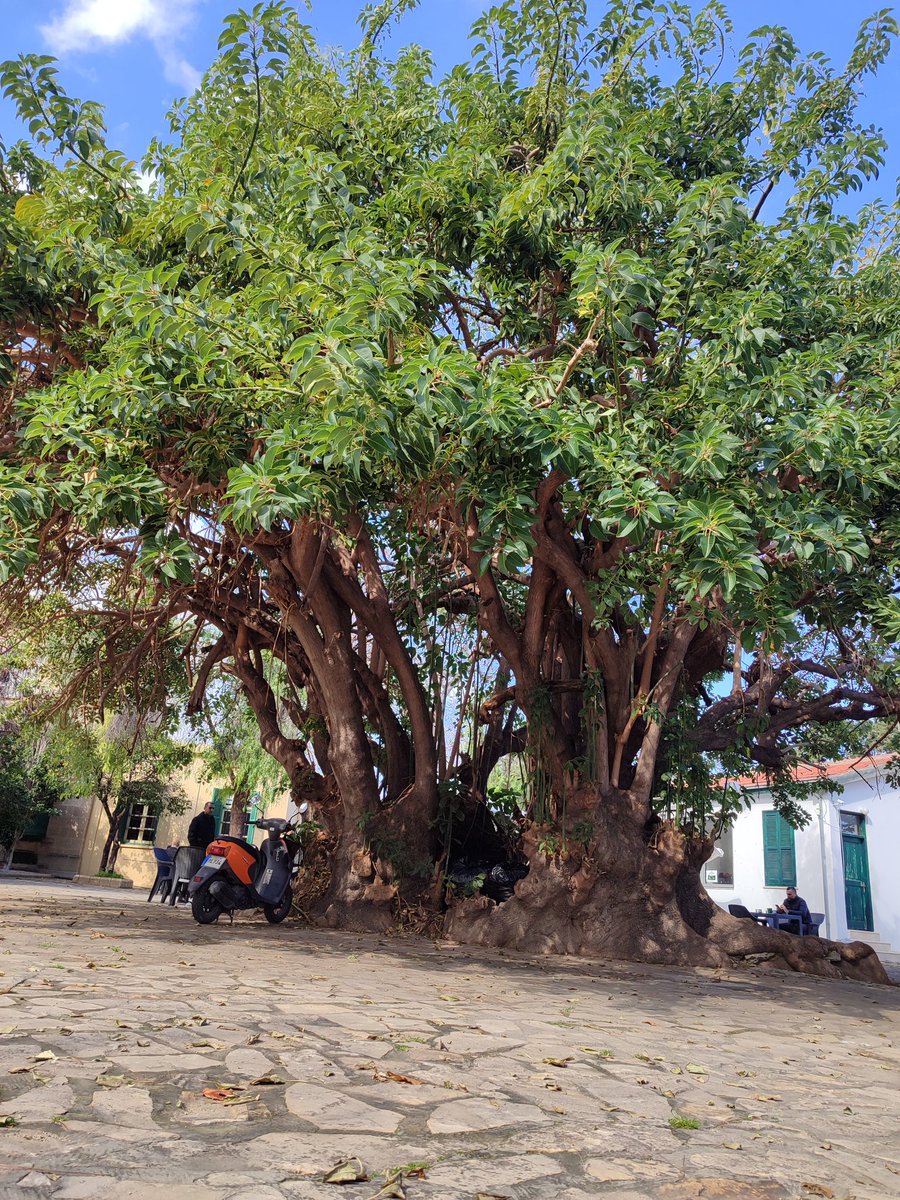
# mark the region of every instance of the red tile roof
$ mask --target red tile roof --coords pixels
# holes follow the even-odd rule
[[[812,781],[823,776],[834,778],[883,766],[896,757],[892,752],[852,757],[825,764],[822,768],[810,766],[798,766],[792,772],[793,779],[799,782]],[[752,775],[744,776],[732,781],[742,786],[763,788],[767,786],[767,781],[763,772]]]

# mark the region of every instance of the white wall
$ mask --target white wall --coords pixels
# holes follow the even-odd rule
[[[900,945],[900,793],[887,785],[881,768],[862,765],[835,778],[844,787],[841,794],[826,789],[802,805],[812,818],[802,830],[794,831],[798,890],[811,910],[827,914],[821,935],[838,940],[848,940],[844,891],[840,815],[841,810],[865,815],[874,925],[872,940],[884,941],[897,951]],[[766,793],[760,790],[751,808],[739,814],[732,831],[733,885],[705,884],[711,897],[725,909],[729,903],[739,903],[754,911],[774,908],[784,897],[784,887],[765,887],[763,853],[763,811],[774,806]]]
[[[864,814],[872,895],[873,923],[881,941],[889,943],[893,949],[900,949],[900,792],[889,787],[881,770],[870,769],[862,773],[862,777],[843,778],[844,793],[835,798],[838,808]]]
[[[752,807],[738,816],[732,831],[734,883],[729,886],[706,884],[709,894],[717,903],[726,908],[729,903],[741,903],[751,910],[774,909],[785,897],[785,887],[769,887],[765,886],[763,843],[763,812],[773,807],[771,801],[764,794]],[[795,831],[795,844],[798,892],[806,901],[811,911],[825,912],[823,875],[819,845],[819,828],[814,805],[806,805],[813,819],[804,829]],[[823,928],[821,932],[827,936],[833,936]]]

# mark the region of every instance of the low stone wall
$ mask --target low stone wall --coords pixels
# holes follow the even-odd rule
[[[130,889],[133,888],[133,881],[129,879],[119,879],[101,876],[83,875],[78,874],[73,877],[72,882],[79,884],[84,884],[101,887]]]

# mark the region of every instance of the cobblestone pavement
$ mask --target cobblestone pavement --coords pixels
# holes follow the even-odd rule
[[[273,929],[255,916],[199,928],[185,908],[146,904],[144,892],[107,892],[14,878],[0,884],[0,1195],[63,1200],[212,1200],[364,1200],[404,1195],[410,1200],[473,1200],[477,1197],[645,1200],[767,1200],[814,1197],[899,1197],[898,994],[894,989],[774,974],[695,971],[484,953],[428,941],[311,931],[291,922]],[[365,1172],[369,1180],[334,1187],[323,1178],[337,1163],[354,1159],[346,1173]]]

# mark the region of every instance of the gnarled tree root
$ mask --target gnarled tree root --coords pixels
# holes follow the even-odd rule
[[[447,912],[444,935],[459,942],[518,949],[524,952],[579,955],[687,967],[726,967],[765,954],[768,966],[831,978],[842,978],[885,984],[890,982],[875,952],[862,942],[846,944],[774,930],[728,915],[706,897],[701,911],[690,915],[703,919],[689,922],[673,896],[655,901],[650,889],[624,896],[624,890],[593,876],[580,881],[579,873],[545,867],[517,884],[514,897],[499,906],[482,895],[456,902]]]

